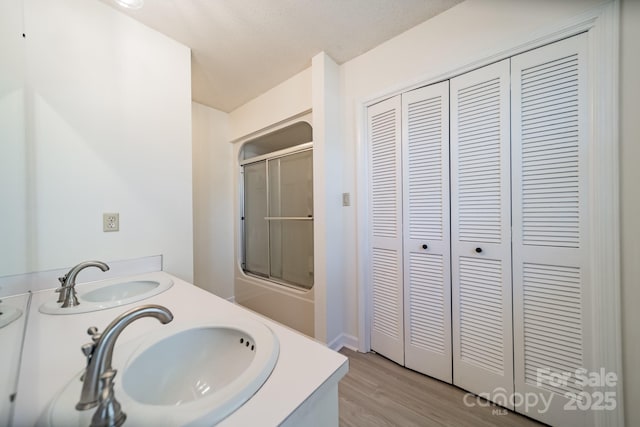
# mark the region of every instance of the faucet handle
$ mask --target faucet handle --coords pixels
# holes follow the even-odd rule
[[[58,280],[60,283],[60,287],[56,288],[54,292],[59,293],[57,303],[63,303],[66,297],[66,296],[68,289],[65,285],[66,283],[67,278],[67,274],[64,275],[58,278]]]
[[[91,336],[93,342],[95,343],[100,339],[101,335],[97,327],[93,326],[92,326],[87,329],[87,333],[90,337]]]
[[[58,278],[58,282],[59,281],[61,286],[55,289],[55,292],[60,294],[58,298],[57,303],[63,303],[65,298],[65,292],[69,289],[64,286],[67,278],[67,275],[63,275],[63,276]]]
[[[89,366],[96,344],[94,343],[88,343],[81,346],[81,350],[84,355],[85,355],[87,363],[86,364],[87,368]],[[86,370],[85,368],[85,372],[81,375],[80,380],[82,382],[83,382],[86,375]]]

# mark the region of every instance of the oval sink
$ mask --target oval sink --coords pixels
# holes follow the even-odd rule
[[[157,288],[161,284],[157,281],[143,280],[138,281],[133,281],[114,284],[81,294],[81,298],[89,302],[96,302],[96,303],[122,300],[138,296],[149,292]]]
[[[167,328],[145,338],[142,343],[132,342],[115,349],[113,367],[118,371],[114,383],[115,395],[127,417],[125,425],[200,426],[213,426],[240,407],[256,393],[268,378],[276,365],[279,353],[279,343],[277,338],[267,326],[258,321],[247,318],[231,321],[219,321],[196,325],[185,325],[172,329]],[[74,408],[80,394],[81,384],[78,373],[51,403],[38,422],[38,426],[87,426],[96,408],[79,412]]]
[[[162,273],[146,273],[146,274],[124,278],[117,278],[76,285],[77,297],[80,305],[64,308],[57,301],[58,294],[52,293],[51,299],[40,306],[39,310],[41,313],[59,315],[85,313],[107,309],[137,302],[159,294],[172,287],[173,281],[170,277]]]

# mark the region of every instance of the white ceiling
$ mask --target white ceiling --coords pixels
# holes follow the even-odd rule
[[[127,10],[115,5],[114,0],[101,0],[146,25],[192,48],[192,96],[193,100],[223,111],[231,111],[308,67],[313,56],[323,50],[340,65],[387,40],[463,1],[461,0],[146,0],[144,7],[138,10]]]

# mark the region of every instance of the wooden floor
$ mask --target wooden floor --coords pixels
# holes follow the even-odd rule
[[[359,353],[343,348],[340,352],[349,358],[349,371],[339,384],[340,427],[381,426],[421,427],[430,426],[455,426],[459,427],[494,426],[516,427],[521,426],[539,426],[542,425],[530,419],[495,406],[482,407],[478,406],[470,407],[464,403],[465,391],[402,367],[375,353]],[[466,402],[477,402],[475,397],[469,396]]]

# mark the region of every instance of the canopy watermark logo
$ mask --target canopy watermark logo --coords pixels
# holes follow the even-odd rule
[[[547,413],[553,397],[553,394],[537,393],[532,392],[522,393],[515,392],[510,394],[503,387],[498,387],[492,391],[479,393],[477,396],[471,393],[466,393],[463,398],[463,403],[468,407],[472,407],[476,406],[483,407],[495,406],[510,407],[518,407],[523,408],[527,413],[534,410],[540,413]],[[504,415],[508,412],[500,410],[494,410],[493,413],[499,415]]]

